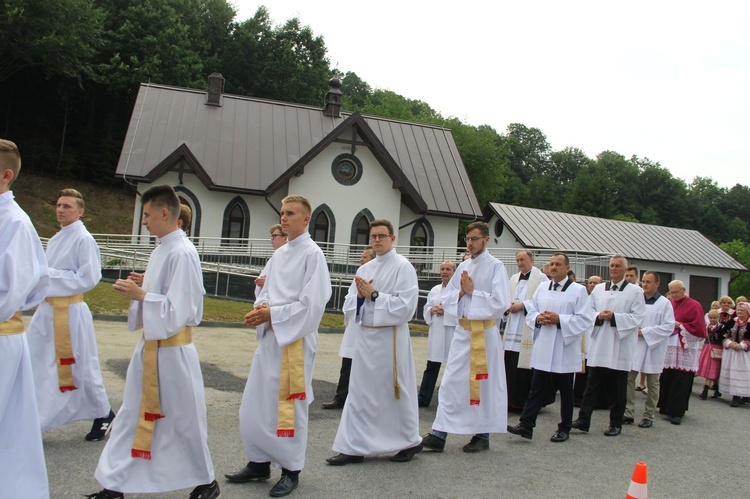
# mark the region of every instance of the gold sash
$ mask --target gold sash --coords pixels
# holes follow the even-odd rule
[[[23,333],[25,329],[22,317],[22,313],[19,311],[14,314],[9,320],[0,323],[0,336],[7,335],[15,335]]]
[[[160,411],[158,368],[158,349],[167,347],[184,346],[192,343],[192,328],[188,325],[178,333],[165,340],[144,340],[142,394],[138,421],[131,451],[132,458],[151,459],[151,445],[156,420],[165,417]]]
[[[480,386],[479,381],[488,379],[488,369],[486,357],[486,349],[484,333],[486,329],[494,327],[497,321],[493,320],[471,320],[464,318],[459,320],[459,325],[465,330],[470,331],[470,405],[480,405]]]
[[[72,391],[77,389],[74,380],[72,370],[72,364],[76,364],[72,349],[70,333],[69,308],[69,304],[79,303],[83,303],[83,294],[79,294],[67,297],[49,297],[44,300],[50,304],[53,309],[53,320],[55,353],[58,376],[59,391],[63,392]]]
[[[398,380],[397,355],[397,326],[365,326],[366,327],[376,329],[392,328],[393,336],[393,373],[394,393],[395,399],[400,400],[400,386]]]
[[[304,338],[301,338],[282,348],[278,400],[277,437],[294,437],[295,431],[295,400],[306,400],[306,392],[304,362]]]

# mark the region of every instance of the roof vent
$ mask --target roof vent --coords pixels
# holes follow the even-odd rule
[[[326,116],[329,116],[337,118],[341,117],[340,110],[341,112],[341,101],[342,93],[340,89],[342,83],[337,74],[328,83],[330,88],[326,96],[326,102],[322,113]]]
[[[221,107],[221,96],[223,92],[225,78],[219,73],[212,73],[208,78],[208,83],[207,100],[205,104],[207,105]]]

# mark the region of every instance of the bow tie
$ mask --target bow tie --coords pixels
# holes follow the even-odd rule
[[[519,277],[519,280],[528,280],[530,275],[530,272],[529,272],[525,274],[521,273]]]

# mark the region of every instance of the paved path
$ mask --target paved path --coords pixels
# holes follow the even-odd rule
[[[324,459],[334,454],[331,450],[341,411],[322,411],[320,404],[332,398],[338,376],[340,334],[321,334],[313,384],[316,398],[311,407],[307,463],[294,496],[318,498],[355,497],[529,498],[622,498],[626,494],[635,462],[644,461],[649,465],[649,498],[731,498],[748,496],[747,463],[750,435],[747,430],[750,407],[730,408],[727,399],[702,401],[697,398],[702,379],[695,385],[689,411],[679,427],[659,418],[651,430],[626,426],[621,436],[612,439],[602,436],[609,418],[601,410],[594,413],[590,434],[573,431],[570,441],[556,445],[547,440],[556,431],[558,403],[545,409],[540,415],[533,442],[506,434],[491,436],[491,450],[473,455],[460,451],[470,437],[450,435],[444,454],[422,452],[411,463],[392,463],[385,457],[366,459],[363,464],[329,467]],[[197,328],[194,335],[201,359],[205,381],[209,424],[209,443],[223,498],[265,497],[279,474],[275,469],[269,482],[239,485],[226,483],[223,474],[240,468],[246,462],[240,438],[237,415],[246,377],[257,343],[253,329]],[[90,421],[73,423],[43,434],[52,499],[81,496],[101,489],[93,475],[104,442],[90,443],[82,439],[90,428]],[[119,408],[124,386],[124,374],[138,336],[129,334],[122,322],[95,321],[105,384],[114,407]],[[426,337],[414,337],[413,343],[418,379],[425,366]],[[428,432],[435,415],[435,408],[419,409],[422,434]],[[189,490],[157,495],[160,499],[187,498]],[[636,413],[643,408],[644,397],[638,393]],[[509,423],[516,424],[518,415],[510,414]],[[127,495],[132,498],[155,495]]]

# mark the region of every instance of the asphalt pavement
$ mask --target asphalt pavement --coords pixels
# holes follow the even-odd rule
[[[727,398],[703,401],[697,398],[703,379],[696,379],[688,413],[679,427],[659,417],[650,430],[627,425],[619,437],[604,437],[609,420],[606,411],[595,411],[589,434],[573,430],[567,443],[550,443],[549,438],[555,432],[559,415],[559,403],[546,407],[539,416],[532,441],[508,434],[492,434],[489,451],[469,455],[461,449],[471,436],[450,434],[444,453],[421,452],[409,463],[393,463],[385,456],[365,459],[364,463],[335,467],[327,465],[325,459],[335,454],[331,449],[342,411],[321,409],[321,404],[332,399],[340,368],[339,347],[342,334],[320,334],[313,386],[315,398],[311,405],[306,466],[300,476],[300,485],[291,497],[329,498],[389,498],[393,497],[442,498],[624,498],[636,463],[643,460],[648,466],[649,498],[737,498],[750,496],[747,469],[750,434],[747,430],[750,405],[730,409]],[[209,444],[223,499],[266,497],[281,472],[273,469],[271,481],[234,485],[225,481],[223,474],[237,470],[246,464],[238,426],[238,411],[251,360],[257,345],[254,330],[248,328],[198,327],[193,334],[200,357],[205,381],[208,418]],[[94,473],[104,442],[86,442],[83,437],[90,429],[91,421],[80,421],[46,432],[43,437],[52,499],[79,497],[101,490]],[[95,322],[104,381],[114,410],[121,404],[125,372],[138,336],[128,333],[123,322],[99,320]],[[412,337],[418,382],[426,363],[426,337]],[[429,431],[436,412],[437,393],[430,408],[420,409],[420,426],[423,435]],[[127,498],[188,498],[190,489],[155,495],[127,494]],[[646,396],[637,393],[636,423]],[[510,413],[509,424],[518,423],[518,415]]]

